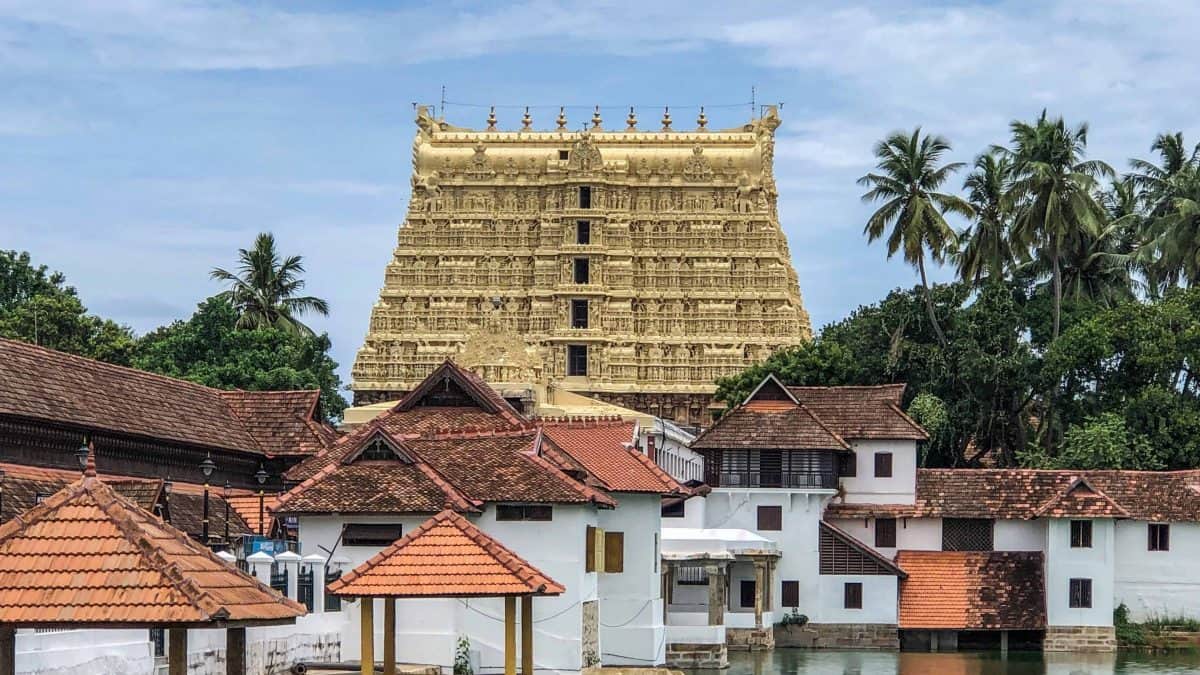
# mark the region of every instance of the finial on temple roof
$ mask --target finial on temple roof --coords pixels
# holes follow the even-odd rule
[[[703,132],[707,130],[706,126],[708,122],[703,106],[701,106],[698,118],[697,117],[698,131]]]
[[[565,108],[560,105],[560,111],[556,121],[558,131],[565,131],[567,127],[567,119],[565,115]]]
[[[522,120],[522,128],[525,132],[531,130],[532,124],[532,118],[530,112],[529,106],[525,106],[524,113]]]
[[[662,131],[667,132],[671,131],[671,126],[672,120],[669,111],[669,107],[664,107],[664,112],[662,120]]]
[[[487,131],[497,131],[496,123],[497,125],[497,119],[495,113],[495,106],[491,106],[487,120]]]
[[[630,105],[630,110],[626,120],[627,124],[626,132],[632,132],[636,131],[637,118],[635,112],[634,107]]]
[[[597,104],[594,109],[594,112],[592,118],[592,129],[598,130],[602,130],[602,120],[600,112],[600,108]]]

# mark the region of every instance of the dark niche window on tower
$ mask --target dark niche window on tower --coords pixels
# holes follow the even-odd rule
[[[579,186],[579,208],[584,209],[588,209],[592,208],[592,194],[590,186]]]
[[[573,273],[574,283],[579,284],[588,284],[590,281],[590,270],[589,259],[585,258],[575,258],[573,262]]]
[[[571,327],[577,329],[588,329],[588,300],[584,299],[573,299],[571,302]]]
[[[567,345],[567,376],[587,376],[587,345]]]
[[[569,158],[569,150],[558,150],[558,157],[560,161],[567,161]]]
[[[581,220],[576,222],[576,243],[579,245],[586,245],[590,244],[590,222],[585,220]]]

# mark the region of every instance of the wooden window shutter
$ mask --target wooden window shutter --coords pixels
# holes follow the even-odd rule
[[[595,527],[587,526],[585,537],[586,542],[585,547],[585,572],[596,572],[596,549],[597,531]]]
[[[604,532],[604,571],[607,573],[619,573],[623,572],[623,532]]]
[[[799,590],[798,581],[792,580],[786,580],[782,582],[782,605],[785,607],[795,608],[799,606]]]

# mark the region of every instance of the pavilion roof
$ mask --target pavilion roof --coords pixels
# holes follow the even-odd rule
[[[330,584],[329,592],[337,596],[411,598],[452,597],[542,596],[562,594],[565,588],[455,512],[447,510],[439,513],[408,534],[361,565]]]
[[[206,548],[126,498],[96,477],[92,466],[82,479],[67,486],[36,506],[0,526],[0,612],[6,624],[21,626],[116,626],[209,625],[287,622],[305,613],[304,607],[261,584],[258,580],[231,567]]]

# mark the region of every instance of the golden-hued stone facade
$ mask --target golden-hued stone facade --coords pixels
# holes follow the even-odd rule
[[[676,131],[665,113],[660,131],[638,130],[632,110],[623,130],[605,130],[598,112],[587,131],[568,131],[560,113],[557,131],[534,131],[527,113],[520,131],[498,131],[492,115],[485,131],[452,127],[419,107],[413,153],[412,200],[363,345],[352,369],[356,403],[393,399],[417,384],[448,356],[500,385],[549,384],[684,422],[706,421],[715,380],[765,358],[774,350],[809,339],[811,330],[776,209],[777,194],[772,169],[777,112],[773,109],[741,128],[709,132],[702,112],[697,130]]]

